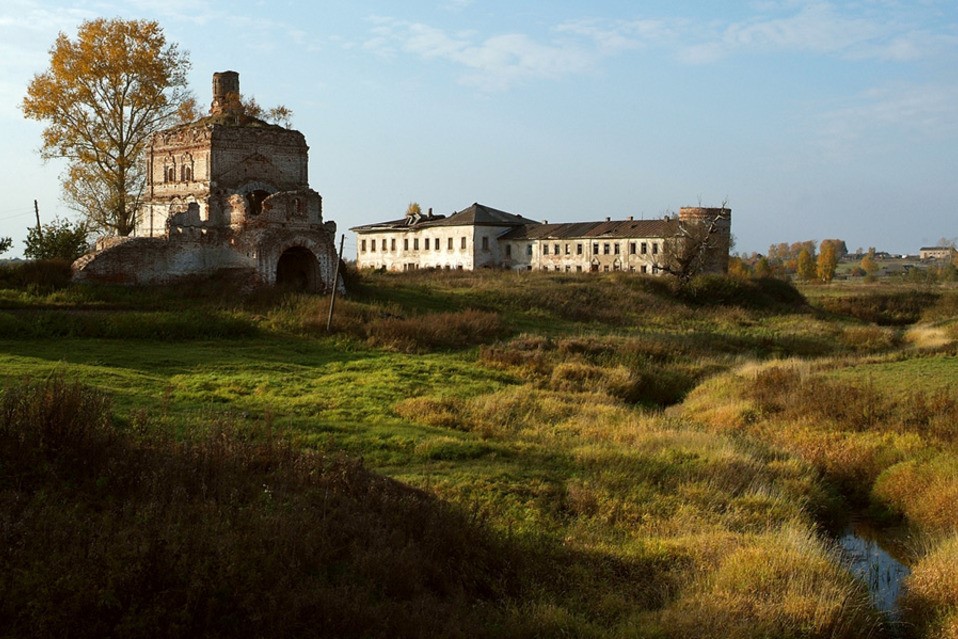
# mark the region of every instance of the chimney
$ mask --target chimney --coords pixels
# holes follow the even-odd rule
[[[433,211],[432,207],[429,207],[427,217],[429,218],[433,218]]]
[[[634,217],[635,216],[629,215],[627,219],[629,221],[634,221]]]
[[[239,84],[239,74],[234,71],[226,71],[214,73],[212,82],[213,98],[210,111],[211,114],[216,115],[224,113],[234,113],[240,95]]]
[[[543,220],[542,222],[543,224],[547,224],[549,223],[548,220]]]
[[[606,217],[605,220],[606,222],[610,222],[611,220],[611,218],[610,217]]]

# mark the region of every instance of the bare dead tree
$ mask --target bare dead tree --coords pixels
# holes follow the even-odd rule
[[[664,262],[659,269],[678,278],[683,283],[700,274],[709,271],[718,252],[728,252],[730,239],[724,222],[729,212],[726,199],[716,211],[703,219],[683,220],[680,215],[675,221],[675,233],[665,241]]]

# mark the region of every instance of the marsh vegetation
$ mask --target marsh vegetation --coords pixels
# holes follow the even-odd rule
[[[942,288],[814,287],[801,292],[779,280],[698,279],[679,289],[662,280],[630,275],[439,273],[353,275],[350,297],[337,303],[332,334],[325,333],[326,298],[269,291],[241,295],[215,284],[153,290],[23,286],[0,290],[0,504],[0,625],[15,635],[153,636],[317,634],[329,636],[860,637],[958,637],[958,520],[953,505],[958,497],[957,291]],[[896,624],[877,609],[836,542],[852,517],[904,529],[910,568]]]

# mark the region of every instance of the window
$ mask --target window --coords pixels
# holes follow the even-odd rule
[[[511,244],[506,244],[505,249],[505,253],[507,258],[511,258],[512,254],[512,248]]]
[[[555,265],[554,267],[554,271],[558,272],[560,271],[560,267],[559,265]]]
[[[489,239],[487,236],[483,236],[482,239],[482,250],[487,251],[489,250]]]
[[[188,182],[192,180],[192,171],[190,166],[182,166],[181,172],[182,180]]]
[[[447,241],[447,250],[453,250],[453,238],[449,237]]]
[[[549,245],[544,243],[543,246],[543,255],[548,255],[549,253]]]
[[[630,242],[629,245],[629,254],[631,255],[635,255],[636,253],[636,243],[634,242]]]
[[[527,244],[529,245],[526,245],[526,255],[531,257],[533,253],[533,248],[531,244]]]
[[[419,238],[414,238],[413,241],[413,250],[419,250]]]
[[[168,166],[165,171],[165,182],[176,182],[176,172],[174,166]]]
[[[599,244],[597,243],[593,243],[592,247],[592,251],[593,255],[595,255],[599,254]]]
[[[554,253],[555,255],[559,255],[560,253],[560,245],[557,243],[555,243],[554,246]]]
[[[608,243],[604,243],[603,246],[603,254],[607,255],[610,254],[610,244]]]
[[[461,249],[465,251],[466,247],[467,242],[466,237],[462,237],[461,240]]]
[[[576,267],[576,271],[578,272],[582,272],[583,268],[582,269],[582,265],[577,265]]]
[[[364,239],[362,240],[361,241],[361,246],[360,248],[361,252],[366,252],[366,240]]]
[[[603,270],[607,272],[610,270],[609,265],[605,265]]]
[[[409,240],[408,238],[404,238],[403,246],[403,250],[406,251],[410,250],[409,249]]]
[[[430,246],[430,239],[428,238],[424,238],[424,250],[429,250]]]
[[[620,245],[619,243],[615,243],[614,246],[614,253],[615,255],[619,255],[620,253]]]
[[[582,243],[577,243],[577,245],[576,254],[581,256],[583,252],[583,247]]]
[[[647,265],[642,265],[641,268],[641,272],[642,274],[646,274],[648,273],[648,269]]]
[[[652,243],[652,253],[653,255],[658,254],[658,247],[659,249],[658,243]]]
[[[643,255],[647,254],[647,243],[642,241],[641,246],[641,254]]]
[[[571,271],[571,265],[565,265],[565,271],[567,272]]]
[[[396,249],[396,240],[397,239],[393,238],[390,243],[390,249],[391,251],[395,251]]]
[[[371,252],[376,252],[376,239],[372,239],[371,242]]]
[[[567,243],[566,242],[564,249],[565,255],[570,255],[570,245]]]

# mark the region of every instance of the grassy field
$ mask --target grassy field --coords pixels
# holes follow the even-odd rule
[[[915,637],[953,637],[958,625],[954,500],[958,495],[955,293],[949,290],[816,287],[802,294],[783,282],[705,278],[679,290],[660,280],[617,274],[594,276],[485,273],[421,273],[354,276],[350,298],[338,301],[333,334],[324,331],[328,299],[277,292],[236,293],[218,285],[156,290],[79,288],[0,291],[0,471],[7,486],[0,495],[0,626],[11,634],[264,636],[305,632],[327,636],[890,637],[828,536],[855,510],[877,522],[906,523],[915,536],[911,585],[903,605]]]

